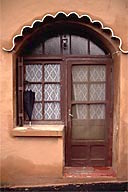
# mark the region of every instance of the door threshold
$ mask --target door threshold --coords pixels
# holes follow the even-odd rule
[[[107,177],[116,178],[116,175],[112,168],[113,167],[64,167],[64,177],[75,178],[88,178]]]

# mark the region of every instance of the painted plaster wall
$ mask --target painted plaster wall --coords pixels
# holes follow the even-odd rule
[[[122,178],[127,178],[128,181],[128,55],[126,56],[122,55],[120,65],[121,63],[120,70],[120,87],[121,91],[120,98],[120,122],[119,137],[119,148],[118,163],[118,167],[119,177]],[[128,35],[128,32],[127,33]]]
[[[116,172],[119,179],[122,180],[128,179],[128,109],[127,105],[128,87],[126,84],[128,83],[128,76],[127,78],[128,70],[128,55],[119,54],[114,56],[113,55],[114,67],[114,106],[113,125],[113,167]]]
[[[128,50],[128,42],[127,33],[124,33],[124,30],[128,29],[127,15],[128,9],[128,1],[126,0],[106,0],[108,1],[102,0],[79,0],[81,1],[73,0],[65,0],[61,1],[57,0],[44,0],[43,2],[40,0],[29,0],[25,1],[15,0],[8,1],[10,0],[1,0],[2,13],[1,14],[4,19],[4,22],[2,22],[2,27],[4,34],[4,36],[2,36],[3,42],[2,46],[7,47],[9,47],[11,42],[11,38],[12,38],[14,34],[19,33],[23,25],[29,25],[36,19],[41,19],[44,15],[48,13],[52,13],[54,14],[59,11],[63,11],[67,13],[74,11],[79,13],[80,14],[88,14],[93,19],[99,19],[106,26],[112,27],[112,28],[116,34],[116,35],[121,37],[123,41],[123,48]],[[5,30],[8,28],[10,30]]]
[[[2,182],[6,185],[10,184],[15,185],[19,183],[18,177],[22,179],[23,185],[25,182],[25,177],[30,176],[32,181],[31,184],[34,184],[34,178],[39,176],[62,177],[63,155],[63,144],[61,138],[20,138],[11,136],[11,130],[13,126],[13,64],[12,53],[7,53],[0,49],[1,58],[0,62],[0,127],[1,137],[0,137],[2,146],[0,151],[2,159],[1,163],[2,167]],[[1,6],[1,24],[2,28],[0,37],[1,47],[10,48],[12,37],[17,33],[19,33],[23,25],[30,25],[35,19],[39,19],[48,13],[55,13],[59,11],[64,11],[67,13],[74,11],[80,14],[86,14],[90,15],[92,19],[98,19],[104,23],[104,25],[111,27],[114,30],[115,34],[121,37],[123,41],[123,48],[128,50],[128,17],[126,17],[128,10],[128,0],[79,0],[81,1],[73,0],[65,0],[61,1],[57,0],[43,0],[45,1],[37,0],[0,0]],[[121,180],[127,180],[128,178],[127,164],[128,152],[128,86],[128,55],[124,55],[120,54],[119,58],[121,62],[120,64],[119,91],[120,92],[118,100],[119,108],[118,125],[116,133],[117,137],[114,142],[117,149],[116,156],[114,163],[118,178]]]

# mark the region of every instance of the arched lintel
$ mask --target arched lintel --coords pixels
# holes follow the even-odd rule
[[[128,53],[127,49],[126,51],[122,49],[122,41],[120,37],[114,35],[113,30],[109,27],[104,27],[102,22],[98,20],[92,20],[90,16],[85,14],[86,15],[79,15],[79,14],[75,12],[71,12],[68,14],[64,12],[58,12],[54,15],[50,14],[46,14],[41,20],[35,20],[30,26],[26,26],[22,27],[21,32],[20,34],[14,36],[12,42],[13,46],[10,49],[2,48],[4,51],[10,52],[14,51],[19,52],[19,51],[25,42],[28,41],[33,34],[37,33],[39,29],[35,27],[37,23],[42,23],[48,19],[49,18],[51,18],[51,20],[59,18],[61,16],[62,16],[66,19],[70,19],[69,20],[74,17],[77,21],[78,22],[87,27],[91,29],[98,34],[99,34],[101,40],[103,40],[108,48],[112,54],[115,52],[121,52],[126,54]],[[34,33],[32,31],[29,35],[25,36],[23,35],[25,29],[30,29],[30,31],[34,29]],[[22,38],[22,42],[20,42],[17,46],[16,41],[16,39],[20,38]],[[118,41],[118,46],[114,43],[115,41],[115,40]],[[112,41],[114,40],[114,42]]]

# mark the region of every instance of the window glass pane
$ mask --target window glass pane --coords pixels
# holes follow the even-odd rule
[[[90,42],[90,54],[93,55],[105,55],[104,51],[99,47],[91,41]]]
[[[60,84],[45,84],[44,89],[44,100],[47,101],[60,101]]]
[[[72,81],[75,82],[84,82],[88,81],[88,66],[84,66],[80,65],[81,66],[73,66],[72,69]]]
[[[89,96],[90,101],[104,101],[105,99],[105,83],[101,84],[97,83],[98,84],[90,84],[90,93],[89,91],[90,96],[90,98]]]
[[[39,64],[39,65],[34,64],[36,65],[31,64],[33,65],[26,65],[25,70],[26,74],[25,75],[25,80],[31,82],[41,82],[42,80],[42,65]]]
[[[94,104],[90,105],[90,119],[105,119],[105,105],[103,104]]]
[[[45,82],[60,82],[60,65],[58,64],[45,64],[44,69],[44,78]]]
[[[42,43],[37,44],[39,45],[35,45],[35,46],[32,50],[31,54],[37,55],[42,54]]]
[[[29,87],[34,93],[35,91],[35,101],[42,101],[42,84],[32,84],[28,85],[30,86],[26,85],[26,91]]]
[[[29,42],[30,43],[26,45],[23,50],[23,55],[39,55],[43,53],[42,44],[42,42],[38,42],[37,39],[35,43],[35,41]]]
[[[87,101],[88,99],[88,84],[73,84],[72,97],[73,100],[78,101]]]
[[[61,119],[60,104],[60,103],[55,102],[51,102],[49,103],[45,103],[44,106],[44,116],[45,120],[54,120]]]
[[[60,54],[60,46],[61,48],[60,43],[60,37],[53,37],[45,41],[44,46],[44,48],[45,54],[49,54],[54,55]]]
[[[88,105],[82,104],[77,104],[72,106],[72,110],[73,118],[76,119],[88,119]]]
[[[32,114],[32,120],[41,120],[43,118],[42,111],[42,103],[35,103],[34,106]]]
[[[90,66],[90,81],[105,81],[106,79],[106,67],[102,65],[103,66],[98,65],[96,66],[95,64],[94,66]]]
[[[86,38],[74,35],[71,35],[71,53],[74,54],[78,55],[76,54],[80,55],[84,54],[88,54],[88,40]]]

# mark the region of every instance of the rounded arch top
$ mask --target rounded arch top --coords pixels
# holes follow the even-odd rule
[[[30,36],[34,33],[38,32],[40,27],[45,24],[53,23],[60,20],[74,22],[72,21],[78,22],[83,24],[90,29],[94,30],[94,31],[102,37],[104,37],[100,39],[106,39],[106,45],[111,52],[114,52],[115,50],[118,52],[122,51],[120,52],[127,54],[128,54],[128,50],[123,50],[122,47],[122,41],[120,37],[116,36],[111,28],[109,27],[104,26],[102,22],[98,20],[92,20],[92,18],[88,15],[87,14],[81,15],[75,12],[71,12],[68,14],[67,14],[64,12],[58,12],[54,15],[55,14],[46,14],[43,18],[39,20],[35,20],[31,25],[25,26],[22,27],[20,34],[15,35],[12,40],[12,46],[10,49],[2,48],[5,51],[10,52],[14,50],[15,48],[17,52],[16,46],[17,47],[21,47],[24,42],[27,41]],[[117,42],[117,43],[116,47],[113,42],[113,40]],[[17,45],[20,44],[20,46]],[[107,41],[108,39],[108,43]],[[112,45],[112,49],[111,47]]]

